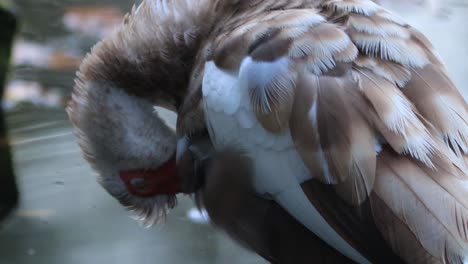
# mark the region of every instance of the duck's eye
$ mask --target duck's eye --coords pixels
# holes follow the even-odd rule
[[[130,180],[130,184],[134,187],[139,189],[143,189],[145,186],[145,180],[142,178],[134,178]]]

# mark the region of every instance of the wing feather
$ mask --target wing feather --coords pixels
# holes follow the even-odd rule
[[[369,0],[326,0],[310,9],[268,11],[249,18],[243,26],[231,29],[215,41],[213,56],[216,66],[232,72],[238,71],[242,62],[248,60],[251,64],[246,84],[250,92],[250,104],[258,121],[268,133],[279,134],[289,132],[299,155],[312,176],[324,184],[331,185],[337,196],[356,207],[370,201],[377,227],[393,250],[408,263],[461,263],[467,251],[468,209],[466,199],[468,192],[467,164],[468,158],[468,106],[450,79],[440,59],[425,36],[394,15]],[[282,205],[292,206],[292,200]]]
[[[437,132],[456,153],[459,156],[468,152],[468,118],[467,105],[460,93],[456,88],[452,81],[435,65],[429,65],[421,69],[413,69],[412,78],[402,91],[415,105],[424,118],[428,120],[435,128]]]
[[[434,166],[431,158],[434,154],[436,145],[433,138],[424,124],[418,117],[413,104],[404,95],[399,88],[386,80],[368,72],[359,70],[360,83],[360,87],[365,97],[369,100],[383,124],[386,131],[380,131],[384,136],[388,133],[394,134],[387,139],[394,149],[401,154],[408,154],[433,168]]]
[[[409,158],[395,153],[390,150],[386,150],[379,155],[377,169],[375,188],[372,199],[375,218],[379,228],[395,250],[400,253],[403,258],[414,260],[410,263],[425,263],[427,255],[418,250],[423,256],[412,255],[415,253],[406,250],[418,246],[408,241],[419,242],[428,253],[439,262],[446,263],[462,263],[460,262],[446,259],[447,254],[458,259],[462,259],[467,256],[467,242],[468,212],[465,199],[459,196],[460,192],[466,194],[468,190],[467,181],[458,179],[444,173],[437,173],[423,166],[419,165]],[[393,237],[399,233],[410,240]]]
[[[338,178],[340,183],[337,188],[344,199],[354,204],[360,204],[365,200],[372,189],[374,181],[375,169],[375,136],[371,129],[362,116],[353,106],[346,91],[352,89],[352,86],[357,84],[350,82],[347,78],[325,77],[317,78],[317,127],[319,134],[321,149],[324,151],[327,163],[331,174]]]

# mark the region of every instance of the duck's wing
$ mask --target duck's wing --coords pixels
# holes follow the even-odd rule
[[[238,71],[241,67],[248,67],[246,76],[252,108],[263,127],[272,133],[282,133],[289,129],[297,150],[313,177],[332,187],[334,194],[353,206],[359,206],[369,200],[373,220],[387,242],[397,254],[410,263],[461,263],[468,254],[468,179],[466,168],[468,145],[468,123],[467,104],[452,82],[429,41],[420,33],[389,12],[369,0],[329,0],[322,3],[318,8],[270,11],[249,20],[241,26],[221,35],[214,43],[213,58],[217,66],[228,71]],[[321,207],[313,199],[309,196],[311,202],[316,207]],[[332,219],[343,217],[338,211]]]

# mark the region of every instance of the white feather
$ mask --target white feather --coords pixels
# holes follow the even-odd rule
[[[287,208],[287,211],[328,244],[332,246],[344,255],[358,263],[364,264],[365,263],[369,264],[372,262],[369,261],[342,239],[338,233],[332,229],[326,221],[317,210],[317,209],[313,207],[306,196],[303,192],[299,184],[296,186],[291,186],[291,188],[284,192],[276,196],[276,200],[283,208]]]
[[[246,116],[254,117],[249,101],[247,77],[243,75],[246,69],[253,70],[253,67],[261,65],[248,58],[243,61],[238,78],[219,69],[211,61],[206,64],[203,82],[204,110],[208,129],[215,148],[221,149],[227,146],[233,146],[239,148],[252,158],[255,172],[254,185],[258,194],[269,194],[278,202],[294,217],[331,246],[358,263],[371,263],[351,246],[340,236],[333,229],[313,206],[300,188],[299,184],[312,178],[309,172],[300,157],[295,148],[289,131],[282,134],[273,134],[265,130],[257,120],[253,118],[244,123]],[[260,82],[266,78],[269,70],[266,64],[259,67],[263,72],[255,81]],[[236,111],[218,110],[220,104],[226,106],[238,105]],[[220,97],[219,89],[226,89],[230,97]],[[229,102],[229,100],[240,100],[240,102]],[[248,128],[244,125],[248,124]]]
[[[353,36],[353,42],[366,54],[370,54],[374,56],[380,57],[385,60],[395,61],[404,65],[417,68],[421,68],[428,64],[429,60],[426,55],[425,51],[421,47],[416,45],[412,45],[403,39],[378,37],[374,35],[362,35],[358,36]]]
[[[369,0],[342,1],[340,0],[329,0],[331,1],[326,1],[324,5],[330,8],[332,8],[340,12],[344,12],[348,13],[349,12],[361,14],[368,16],[372,15],[373,14],[382,9],[380,6]]]
[[[351,17],[349,22],[352,27],[358,31],[370,34],[379,35],[383,37],[393,36],[397,36],[404,39],[409,39],[411,35],[407,29],[397,24],[389,23],[382,25],[375,23],[371,20],[364,17]]]

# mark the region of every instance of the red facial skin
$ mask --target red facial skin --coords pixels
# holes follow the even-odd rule
[[[176,160],[174,156],[156,169],[139,169],[120,172],[120,178],[122,179],[130,193],[136,196],[143,197],[152,197],[158,195],[173,195],[181,192],[181,181],[177,175]],[[136,187],[131,183],[132,179],[141,179],[144,181],[141,187]]]

